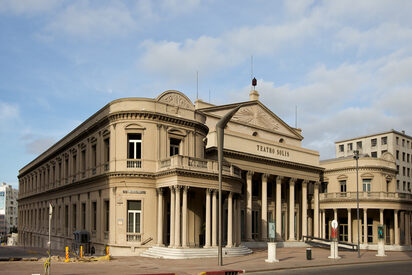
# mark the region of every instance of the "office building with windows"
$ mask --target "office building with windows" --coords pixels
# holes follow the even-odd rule
[[[340,157],[353,156],[353,150],[359,150],[361,154],[366,154],[372,157],[379,157],[386,152],[391,153],[395,158],[397,171],[396,180],[396,192],[408,193],[412,193],[411,187],[412,179],[412,137],[405,134],[405,131],[400,132],[398,131],[393,130],[385,132],[349,139],[335,142],[336,152],[336,157]]]
[[[18,191],[11,186],[3,182],[0,186],[0,237],[4,237],[8,234],[10,234],[10,231],[14,231],[17,229],[18,221],[18,206],[17,202],[18,196]]]
[[[108,246],[113,255],[137,255],[143,253],[159,253],[163,249],[169,254],[189,248],[201,248],[205,251],[217,246],[218,170],[217,158],[216,123],[225,114],[236,107],[238,103],[217,106],[198,100],[193,104],[183,93],[176,91],[166,91],[154,99],[144,98],[125,98],[112,101],[19,171],[19,226],[21,241],[28,245],[46,247],[48,230],[48,203],[54,206],[54,214],[51,227],[52,247],[60,249],[72,243],[74,230],[86,230],[90,232],[92,243],[98,253]],[[319,166],[319,153],[302,147],[301,142],[303,138],[301,130],[289,126],[260,102],[258,93],[252,90],[249,101],[241,102],[242,106],[226,127],[225,134],[223,176],[223,243],[229,252],[241,248],[240,243],[251,245],[268,240],[267,222],[276,222],[276,239],[286,244],[300,241],[304,235],[320,235],[319,198],[320,177],[324,169]]]

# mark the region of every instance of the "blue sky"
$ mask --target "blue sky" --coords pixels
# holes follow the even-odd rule
[[[347,0],[343,1],[224,1],[204,0],[68,1],[46,0],[0,0],[0,150],[0,180],[17,186],[18,170],[111,100],[123,97],[155,97],[166,89],[177,89],[188,95],[194,101],[196,97],[196,72],[199,71],[199,97],[208,101],[210,92],[212,103],[220,104],[247,100],[250,87],[250,59],[253,54],[254,69],[261,101],[288,123],[294,126],[295,104],[298,109],[298,127],[303,129],[305,147],[319,151],[322,159],[334,157],[334,141],[364,134],[392,129],[405,130],[407,134],[412,135],[412,116],[410,110],[412,99],[412,19],[410,14],[412,1]]]

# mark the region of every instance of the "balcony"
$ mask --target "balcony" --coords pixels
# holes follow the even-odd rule
[[[140,243],[141,241],[141,235],[143,234],[139,233],[128,233],[126,234],[127,240],[127,242],[136,242]]]
[[[204,159],[185,156],[175,155],[169,158],[159,161],[158,166],[158,171],[163,171],[171,169],[175,169],[177,168],[196,171],[213,173],[218,174],[218,162],[214,160]],[[240,178],[241,176],[241,171],[238,167],[231,165],[225,162],[222,167],[222,173],[225,175],[234,176]]]
[[[127,160],[127,166],[125,167],[130,168],[142,168],[142,161],[137,159],[131,159]]]
[[[391,192],[359,192],[359,199],[362,200],[377,200],[375,199],[384,200],[396,201],[405,200],[412,200],[412,194],[405,193]],[[343,199],[350,200],[356,200],[357,198],[357,192],[338,192],[336,193],[323,193],[319,194],[320,200],[320,201],[335,200],[335,199],[339,200]]]

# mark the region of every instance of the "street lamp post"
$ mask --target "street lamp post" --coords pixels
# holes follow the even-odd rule
[[[223,155],[224,133],[224,129],[227,124],[233,116],[240,108],[243,105],[239,105],[220,119],[216,125],[217,137],[218,162],[218,166],[219,176],[218,175],[219,184],[218,219],[218,265],[221,266],[223,265],[222,260],[222,171]]]
[[[360,258],[360,235],[359,216],[359,193],[358,174],[359,167],[358,166],[359,154],[359,150],[354,150],[354,158],[356,161],[356,178],[357,196],[357,228],[358,226],[357,233],[357,238],[358,258]]]

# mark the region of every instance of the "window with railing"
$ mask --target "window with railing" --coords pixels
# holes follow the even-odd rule
[[[141,242],[141,207],[141,203],[140,199],[135,201],[127,201],[127,241],[137,242]]]
[[[95,175],[96,174],[97,160],[97,146],[98,145],[94,144],[92,146],[92,154],[91,158],[92,162],[92,175]]]
[[[107,171],[109,170],[110,152],[110,139],[108,138],[107,137],[104,141],[104,170]]]
[[[340,187],[340,191],[343,193],[347,192],[346,191],[346,180],[341,180],[339,181]]]
[[[362,180],[363,184],[363,192],[370,192],[371,190],[371,179],[364,179]]]
[[[139,132],[134,134],[128,134],[128,153],[127,168],[141,168],[141,156],[142,150],[141,152],[142,146],[142,136]]]
[[[179,155],[179,151],[181,140],[179,139],[174,138],[170,138],[170,156],[177,155]]]

